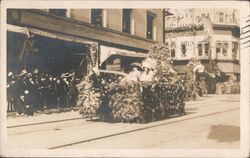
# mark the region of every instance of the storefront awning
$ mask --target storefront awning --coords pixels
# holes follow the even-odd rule
[[[175,66],[174,69],[178,74],[186,74],[187,73],[186,66]]]
[[[66,35],[58,33],[54,33],[41,30],[33,28],[24,27],[18,26],[7,24],[7,31],[18,33],[29,35],[27,34],[31,33],[42,36],[55,39],[64,40],[66,41],[79,43],[86,44],[91,44],[97,43],[95,42],[80,38],[74,36]]]
[[[221,71],[225,73],[234,73],[233,66],[235,65],[232,63],[217,63],[217,67],[219,68],[219,71]]]
[[[138,53],[134,51],[130,51],[122,49],[115,48],[113,47],[109,47],[101,45],[100,48],[100,65],[105,61],[112,55],[116,55],[129,57],[142,58],[146,58],[147,56],[147,54],[143,53]]]

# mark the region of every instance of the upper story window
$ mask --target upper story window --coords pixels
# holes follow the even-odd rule
[[[233,57],[237,57],[238,48],[239,46],[237,42],[232,42],[232,55]]]
[[[223,55],[226,56],[228,52],[228,47],[229,47],[228,43],[224,43],[222,51]]]
[[[173,42],[169,42],[171,43],[170,46],[171,57],[174,58],[176,55],[175,51],[176,45],[176,43],[172,41]]]
[[[205,52],[204,50],[205,54],[206,55],[208,56],[209,55],[210,45],[209,43],[204,43],[204,48]]]
[[[185,44],[181,44],[181,46],[182,56],[185,57],[186,55],[186,45]]]
[[[221,53],[225,56],[227,56],[228,52],[229,45],[228,42],[217,42],[216,45],[216,53]]]
[[[91,9],[91,24],[93,24],[99,26],[103,26],[102,13],[102,9]]]
[[[198,46],[198,55],[201,56],[202,56],[202,43],[199,43]]]
[[[49,9],[49,13],[51,13],[51,14],[59,16],[66,17],[66,9]]]
[[[223,22],[224,20],[224,14],[223,13],[219,13],[219,22]]]
[[[175,56],[175,49],[171,49],[171,57],[174,58]]]
[[[218,42],[216,44],[216,53],[221,53],[221,51],[222,43]]]
[[[228,15],[226,13],[225,18],[225,23],[229,23]]]
[[[127,33],[131,33],[131,11],[133,10],[129,9],[123,9],[122,12],[123,12],[122,23],[122,31]]]
[[[146,28],[146,38],[151,39],[153,39],[153,23],[156,15],[152,13],[148,12],[147,13],[146,19],[147,17],[146,21],[147,19]]]
[[[201,17],[206,17],[206,15],[207,14],[203,13],[202,12]]]

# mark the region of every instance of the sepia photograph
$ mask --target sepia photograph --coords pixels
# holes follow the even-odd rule
[[[250,21],[249,2],[242,2],[238,1],[226,2],[221,1],[196,3],[191,1],[183,2],[179,1],[135,2],[132,6],[131,1],[85,1],[81,2],[57,1],[42,1],[38,3],[26,1],[26,5],[17,1],[4,1],[1,5],[1,139],[0,155],[4,157],[47,157],[51,156],[70,157],[86,156],[91,157],[223,157],[249,157],[249,57],[250,39],[249,27]]]

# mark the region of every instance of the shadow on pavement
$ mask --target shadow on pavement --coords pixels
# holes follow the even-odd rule
[[[230,143],[233,142],[240,141],[240,127],[238,126],[219,125],[212,125],[211,128],[210,132],[207,138],[209,139],[213,139],[218,141],[219,142],[223,142],[221,143],[226,142]]]
[[[186,114],[184,115],[188,115],[198,113],[193,111],[188,111],[184,113]]]
[[[139,122],[142,124],[147,123],[156,122],[164,120],[171,119],[184,116],[185,115],[191,115],[197,113],[198,108],[187,108],[185,112],[185,114],[177,114],[169,115],[168,117],[156,119],[157,120],[152,120],[148,122],[143,122],[145,123]],[[133,122],[123,122],[120,120],[107,120],[105,121],[103,120],[99,117],[95,117],[91,118],[83,118],[87,120],[85,121],[91,122],[95,122],[110,123],[140,123],[135,121]]]

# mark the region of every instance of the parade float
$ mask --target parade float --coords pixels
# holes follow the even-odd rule
[[[88,118],[99,117],[102,121],[115,122],[125,122],[132,123],[130,122],[144,123],[158,120],[177,115],[181,115],[185,113],[184,105],[185,87],[181,81],[177,79],[175,70],[173,70],[168,47],[164,44],[155,44],[149,48],[148,56],[139,66],[143,70],[141,73],[141,78],[137,80],[129,79],[129,75],[117,74],[113,74],[112,78],[106,75],[100,70],[93,69],[82,82],[78,85],[79,93],[78,106],[80,106],[80,113],[83,117]]]

